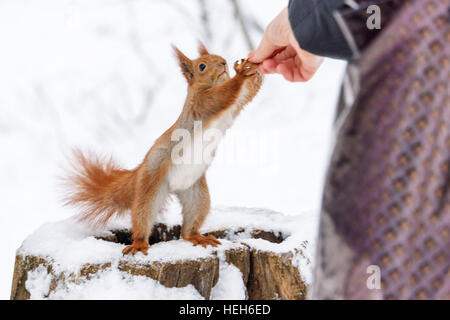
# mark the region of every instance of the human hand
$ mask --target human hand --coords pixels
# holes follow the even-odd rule
[[[287,80],[293,82],[304,82],[310,80],[323,61],[323,57],[318,56],[301,49],[294,35],[290,25],[287,8],[285,8],[278,15],[268,26],[265,31],[263,38],[257,49],[251,52],[248,57],[251,62],[260,63],[259,70],[265,74],[274,73],[279,73]]]

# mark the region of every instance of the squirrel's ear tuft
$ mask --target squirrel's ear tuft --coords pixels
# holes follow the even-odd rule
[[[172,46],[182,72],[186,79],[187,79],[188,83],[191,83],[194,75],[193,70],[193,66],[192,61],[183,54],[178,48],[173,45]]]
[[[200,55],[201,56],[206,55],[210,54],[209,53],[204,44],[200,41],[199,42],[198,51]]]

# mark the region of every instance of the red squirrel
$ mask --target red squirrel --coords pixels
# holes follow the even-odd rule
[[[200,122],[204,130],[211,129],[219,130],[223,134],[230,126],[243,107],[253,99],[261,87],[263,76],[257,69],[257,65],[244,59],[234,64],[235,76],[230,78],[226,60],[217,55],[211,54],[201,42],[199,48],[199,58],[192,61],[173,45],[173,49],[182,72],[188,83],[188,93],[181,113],[175,123],[158,138],[137,168],[130,170],[121,169],[112,160],[102,161],[98,158],[86,156],[79,151],[74,151],[75,159],[74,171],[68,178],[69,192],[66,204],[81,207],[80,220],[96,225],[105,225],[109,219],[115,215],[124,215],[131,210],[132,224],[132,244],[125,247],[122,254],[141,252],[147,254],[149,246],[148,242],[156,215],[163,207],[170,193],[176,195],[181,203],[183,216],[181,237],[195,245],[216,246],[221,243],[214,237],[200,235],[199,230],[210,210],[210,196],[205,175],[210,163],[204,160],[198,163],[180,163],[173,161],[174,151],[179,141],[174,141],[173,136],[178,128],[194,135],[195,124]],[[193,144],[189,142],[184,146],[191,149]]]

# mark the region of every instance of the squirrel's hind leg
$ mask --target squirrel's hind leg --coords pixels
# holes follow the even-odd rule
[[[164,176],[159,174],[151,174],[147,172],[138,178],[136,186],[135,198],[132,207],[132,237],[133,243],[125,247],[121,253],[126,254],[130,253],[134,254],[140,251],[146,255],[149,248],[149,240],[154,223],[155,218],[158,212],[163,206],[169,194],[169,189],[167,181],[165,181]]]
[[[201,245],[205,248],[207,245],[216,246],[221,243],[213,235],[204,236],[199,233],[199,230],[210,210],[210,197],[205,175],[204,175],[195,183],[189,188],[183,191],[176,193],[182,206],[183,214],[183,223],[181,233],[181,237],[185,240],[197,245]]]

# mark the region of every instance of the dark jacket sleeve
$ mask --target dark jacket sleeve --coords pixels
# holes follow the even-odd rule
[[[333,16],[333,10],[340,8],[344,4],[344,0],[290,0],[288,8],[289,14],[289,20],[295,36],[301,48],[309,52],[322,56],[349,60],[353,54]]]

